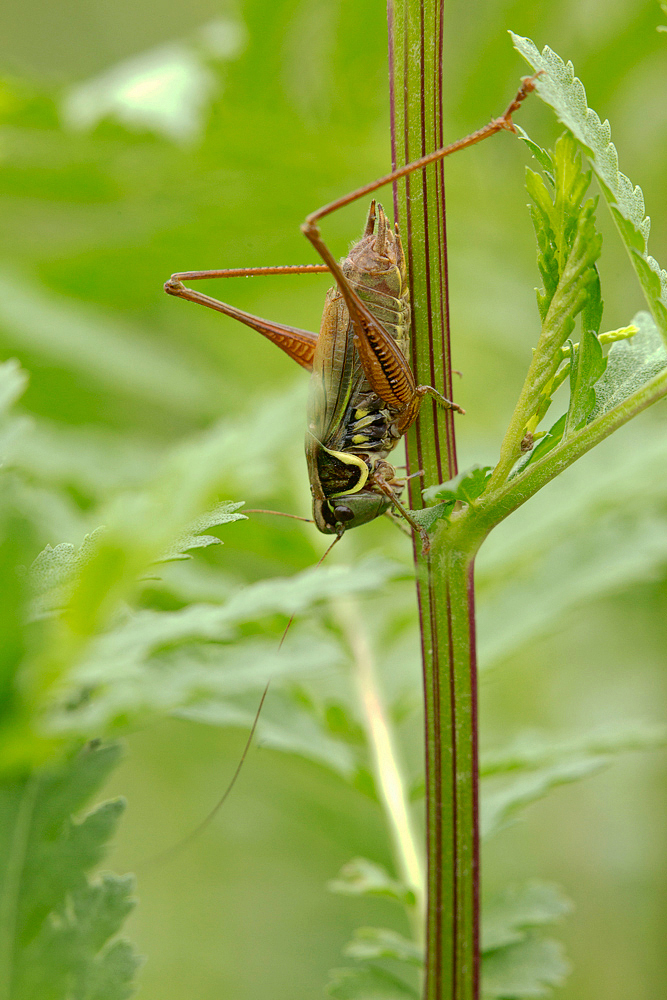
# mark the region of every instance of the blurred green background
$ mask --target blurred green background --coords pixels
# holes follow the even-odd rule
[[[161,285],[173,270],[311,262],[314,256],[298,230],[305,213],[387,170],[390,161],[385,5],[367,0],[269,0],[117,3],[4,0],[0,54],[3,83],[0,89],[0,340],[3,357],[18,357],[32,376],[23,404],[38,429],[21,460],[62,497],[44,503],[41,543],[80,542],[102,500],[145,477],[166,447],[227,415],[249,421],[264,399],[281,397],[286,431],[281,476],[263,486],[240,467],[247,503],[307,514],[308,494],[299,430],[307,377],[268,342],[230,320],[163,295]],[[392,864],[380,817],[373,803],[314,764],[259,748],[252,753],[232,800],[206,831],[171,861],[150,862],[195,827],[217,799],[240,754],[246,735],[169,718],[128,735],[126,760],[108,790],[130,800],[111,865],[138,873],[140,904],[127,929],[147,958],[141,995],[149,1000],[316,997],[355,925],[394,920],[386,907],[329,896],[323,885],[357,853]],[[562,933],[575,968],[561,995],[568,1000],[648,1000],[667,995],[667,870],[664,753],[625,758],[608,771],[537,804],[488,848],[484,860],[485,888],[533,875],[560,881],[577,905]],[[654,0],[512,2],[448,3],[446,51],[447,137],[458,138],[503,109],[526,70],[505,33],[510,28],[572,59],[593,107],[610,119],[623,170],[642,187],[654,225],[649,249],[664,266],[667,259],[667,36],[655,30],[666,19]],[[534,241],[522,180],[527,151],[505,134],[448,162],[448,212],[454,364],[463,374],[456,396],[468,412],[459,426],[460,465],[493,461],[538,330]],[[666,564],[656,557],[649,571],[631,572],[567,602],[556,620],[498,665],[482,686],[482,743],[506,742],[517,731],[533,728],[568,734],[625,720],[659,721],[665,714]],[[204,557],[230,581],[254,580],[311,565],[324,546],[311,530],[267,522],[231,526],[221,550]],[[249,311],[316,331],[327,278],[310,276],[229,281],[217,293]],[[513,519],[513,532],[527,530],[589,475],[619,467],[639,440],[665,437],[665,415],[659,410],[642,417]],[[643,302],[633,276],[602,209],[604,330],[626,324]],[[405,543],[393,528],[377,523],[345,541],[349,555],[368,547],[405,555]],[[360,230],[365,209],[357,204],[326,221],[331,246],[341,255]],[[521,124],[545,145],[558,134],[546,110],[535,100],[522,110]],[[406,753],[418,754],[419,732],[406,738]],[[551,577],[546,569],[538,585],[549,600]],[[491,642],[481,607],[480,642]]]

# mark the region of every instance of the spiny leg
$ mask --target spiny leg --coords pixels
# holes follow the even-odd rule
[[[373,390],[385,403],[405,412],[401,422],[406,431],[416,418],[422,398],[427,393],[435,397],[441,405],[464,413],[463,409],[457,404],[447,399],[431,386],[415,386],[414,377],[407,360],[397,344],[358,296],[322,238],[318,226],[307,222],[301,229],[320,255],[335,278],[347,306],[355,331],[355,345],[361,360],[367,379]],[[366,230],[374,218],[374,202],[372,202]],[[383,215],[382,207],[378,206],[379,213]],[[397,225],[395,231],[398,236]]]
[[[442,159],[451,154],[478,143],[496,133],[503,130],[517,132],[512,120],[513,113],[518,110],[525,99],[535,88],[535,80],[545,72],[540,71],[530,77],[523,78],[521,86],[501,117],[493,119],[486,125],[467,136],[399,168],[394,171],[339,198],[308,215],[304,225],[309,227],[325,216],[367,195],[384,186]]]
[[[374,479],[374,484],[381,492],[385,494],[397,510],[402,518],[409,523],[413,531],[419,534],[422,542],[422,554],[425,555],[430,551],[430,539],[428,533],[412,516],[409,510],[399,501],[391,487],[384,482],[380,477]]]
[[[290,357],[307,370],[311,371],[317,337],[314,333],[264,319],[227,304],[207,295],[186,287],[182,282],[187,281],[215,278],[286,274],[328,273],[329,269],[324,265],[290,265],[274,267],[237,268],[199,271],[177,272],[166,282],[164,288],[167,293],[208,307],[231,317],[258,331],[287,353]]]
[[[404,410],[403,432],[409,428],[416,418],[423,396],[429,393],[443,405],[463,412],[461,407],[444,397],[431,386],[416,387],[410,366],[396,344],[359,298],[321,237],[318,220],[338,209],[371,193],[381,187],[458,151],[477,143],[501,130],[516,131],[511,117],[535,86],[539,74],[523,79],[521,87],[503,115],[466,137],[406,165],[328,204],[307,216],[302,230],[332,272],[347,306],[355,331],[355,343],[368,380],[375,392],[388,404]],[[364,235],[372,234],[375,220],[375,203],[372,201]]]

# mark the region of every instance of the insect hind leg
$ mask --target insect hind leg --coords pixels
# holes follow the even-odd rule
[[[308,331],[277,323],[256,316],[186,286],[184,282],[189,281],[218,278],[311,273],[328,273],[328,266],[321,264],[312,265],[294,265],[179,272],[173,274],[163,287],[166,293],[207,307],[224,314],[256,330],[270,340],[308,371],[312,370],[312,365],[317,335]]]

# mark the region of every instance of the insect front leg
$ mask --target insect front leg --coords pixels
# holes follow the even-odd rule
[[[426,555],[430,549],[430,539],[428,533],[414,518],[411,513],[398,498],[392,486],[394,475],[394,468],[386,462],[379,462],[375,468],[373,478],[373,485],[389,499],[399,514],[410,526],[413,532],[419,534],[422,542],[422,554]],[[390,482],[385,478],[387,474],[391,476]]]

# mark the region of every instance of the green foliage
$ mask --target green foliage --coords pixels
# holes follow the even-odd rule
[[[545,175],[553,191],[552,195],[541,177],[530,169],[526,169],[526,186],[533,203],[531,213],[538,244],[538,265],[545,287],[537,296],[540,316],[544,323],[555,292],[564,274],[582,218],[582,201],[590,183],[591,173],[582,171],[581,157],[571,136],[564,134],[556,143],[552,154],[542,149],[538,155],[539,162],[544,164]],[[593,332],[597,333],[601,312],[598,283],[592,306],[587,306],[598,320]],[[594,256],[599,256],[600,237],[596,237],[588,265],[595,269]],[[593,206],[586,203],[583,210],[587,218]],[[529,147],[535,156],[536,144],[531,142]],[[595,285],[595,278],[592,274],[587,280]]]
[[[503,948],[484,956],[482,984],[482,996],[494,1000],[521,1000],[525,998],[550,996],[553,988],[562,985],[570,967],[568,962],[564,959],[561,946],[556,941],[529,936],[524,942]]]
[[[545,355],[543,363],[551,375],[542,386],[539,400],[527,426],[527,433],[534,441],[534,432],[550,405],[553,395],[568,373],[570,380],[570,403],[561,433],[548,432],[551,447],[585,422],[595,403],[593,387],[602,375],[606,364],[598,337],[603,307],[596,261],[601,251],[601,236],[596,232],[594,217],[595,202],[591,199],[583,202],[592,174],[583,169],[581,155],[572,136],[565,132],[557,141],[552,153],[542,149],[528,139],[529,147],[543,167],[546,180],[530,169],[526,169],[526,187],[533,202],[531,214],[538,245],[538,267],[545,287],[537,293],[538,307],[543,326],[542,343],[538,344],[536,361],[541,350]],[[582,335],[576,349],[570,343],[569,362],[561,363],[561,355],[554,351],[553,337],[545,344],[545,334],[553,320],[550,309],[558,315],[559,337],[567,340],[573,329],[575,317],[581,312]],[[543,443],[539,453],[541,457],[548,450]]]
[[[667,497],[664,473],[667,451],[663,435],[654,436],[646,426],[630,426],[551,485],[542,497],[533,499],[529,518],[508,519],[488,538],[477,561],[479,656],[483,670],[505,662],[540,636],[553,634],[573,611],[627,586],[629,581],[648,582],[662,575],[667,565],[667,535],[663,516]]]
[[[363,896],[380,896],[408,906],[414,904],[414,894],[411,889],[402,884],[392,877],[383,866],[363,858],[356,858],[345,865],[336,879],[332,880],[328,883],[329,890],[342,895]]]
[[[327,988],[327,993],[338,1000],[408,1000],[417,1000],[419,994],[400,979],[383,969],[375,966],[370,965],[360,969],[343,968],[332,971],[332,980]]]
[[[0,836],[2,840],[0,875],[0,950],[2,957],[2,995],[9,1000],[67,1000],[74,995],[81,1000],[124,1000],[133,994],[133,978],[140,961],[130,944],[115,937],[134,905],[132,876],[120,877],[107,873],[89,881],[89,873],[101,860],[125,806],[122,799],[103,803],[75,822],[71,814],[80,812],[118,762],[119,747],[88,745],[57,764],[28,774],[5,777],[0,787]]]
[[[512,38],[517,49],[536,71],[543,70],[544,74],[537,80],[537,92],[555,111],[559,118],[586,149],[592,166],[600,183],[600,187],[629,254],[657,326],[663,337],[667,339],[667,274],[647,251],[650,221],[645,214],[643,192],[619,171],[617,151],[610,139],[611,130],[608,121],[601,122],[597,113],[587,107],[586,93],[581,82],[574,74],[572,63],[566,63],[546,45],[540,53],[532,40],[512,34]]]
[[[356,820],[348,799],[334,822],[345,849],[384,861],[359,861],[335,881],[336,891],[414,909],[415,893],[392,867],[373,825],[378,800],[372,743],[347,646],[331,610],[339,595],[355,595],[381,678],[380,698],[405,761],[403,783],[415,787],[420,773],[417,649],[404,541],[379,524],[346,540],[331,556],[350,563],[301,574],[322,551],[311,530],[244,516],[225,498],[247,496],[283,510],[308,510],[300,460],[304,382],[248,332],[161,296],[161,281],[177,267],[294,262],[306,257],[297,225],[307,210],[387,169],[386,129],[375,119],[386,89],[385,42],[376,10],[360,4],[338,20],[334,5],[245,3],[222,19],[238,45],[214,55],[210,32],[195,30],[165,50],[136,36],[114,70],[107,69],[122,31],[95,48],[77,43],[78,79],[59,89],[17,79],[2,86],[2,228],[13,259],[0,278],[0,336],[6,357],[18,354],[31,375],[21,416],[10,410],[26,387],[27,375],[13,360],[0,367],[2,564],[0,714],[3,765],[11,775],[19,764],[40,776],[44,760],[81,737],[136,729],[163,712],[218,727],[248,727],[267,678],[273,686],[257,731],[261,745],[292,754],[289,795],[299,804],[285,847],[285,871],[314,853],[303,833],[316,809],[312,785],[361,789]],[[646,423],[613,440],[491,536],[478,559],[480,664],[502,666],[493,683],[502,684],[540,636],[568,635],[573,613],[584,619],[611,593],[622,594],[622,613],[606,612],[610,635],[632,605],[631,586],[639,581],[660,625],[660,585],[667,563],[664,433]],[[636,338],[612,345],[604,374],[599,319],[592,218],[574,198],[587,174],[576,156],[551,155],[528,139],[546,180],[532,179],[545,319],[550,307],[554,373],[530,411],[535,424],[531,466],[604,414],[612,413],[666,366],[658,339],[665,293],[644,242],[648,229],[640,195],[615,168],[613,147],[552,53],[548,81],[567,125],[586,144],[656,319],[638,314]],[[521,204],[515,164],[503,159],[500,141],[490,156],[493,167],[470,198],[470,172],[451,169],[448,187],[459,327],[476,335],[456,338],[471,433],[488,459],[506,387],[521,379],[515,361],[526,352],[520,317],[521,254],[515,253]],[[539,796],[604,768],[621,749],[647,749],[663,739],[640,725],[633,731],[611,721],[609,733],[520,741],[484,756],[485,816],[495,831]],[[485,911],[484,991],[488,997],[537,997],[563,977],[563,956],[540,929],[566,910],[557,893],[531,887],[491,899]],[[136,961],[124,946],[105,944],[128,904],[129,888],[104,876],[96,887],[72,891],[62,924],[48,916],[33,967],[62,975],[54,951],[77,967],[83,997],[114,1000]],[[488,31],[473,44],[462,20],[448,71],[459,83],[448,96],[452,118],[478,125],[515,85],[516,66]],[[333,996],[412,997],[415,948],[398,910],[395,927],[359,931],[352,948],[366,966],[340,974]],[[629,60],[633,52],[649,59],[647,15],[638,10],[596,62],[586,53],[588,78],[620,117],[637,84],[651,121],[650,88]],[[271,279],[234,283],[220,295],[258,313],[316,330],[324,279],[304,279],[293,294]],[[202,762],[160,760],[160,727],[149,732],[151,794],[135,797],[152,805],[162,782],[189,794]],[[212,994],[262,995],[255,939],[250,960],[231,932],[229,950],[238,963],[229,985],[212,972]],[[482,499],[489,477],[469,459],[441,505],[421,515],[429,528],[454,506]],[[546,665],[535,692],[513,691],[521,724],[559,725]],[[263,836],[273,841],[281,808],[272,800],[230,823],[248,840],[254,874]],[[194,966],[188,989],[202,997],[219,948],[214,941],[205,956],[183,944],[182,962]],[[537,429],[559,385],[571,379],[568,410],[543,437]],[[285,977],[289,997],[312,986],[314,959],[301,953]],[[161,982],[158,957],[152,993],[165,998],[179,989],[168,935]],[[353,210],[329,221],[331,239],[342,250],[359,225]],[[233,934],[259,919],[250,873],[239,894],[255,911],[234,922]],[[523,10],[526,29],[562,15],[539,5]],[[621,276],[604,294],[623,311],[631,296]],[[131,81],[170,82],[155,105]],[[625,697],[607,686],[603,711],[623,717]],[[148,908],[141,935],[157,938],[167,925]],[[202,865],[206,908],[216,896],[214,864]],[[184,31],[174,12],[154,19],[158,32]],[[280,928],[263,942],[283,959],[286,931]],[[366,545],[388,550],[393,564],[361,558]],[[609,668],[602,655],[581,667],[582,678]],[[296,621],[281,650],[277,641],[292,612],[313,622]],[[574,315],[581,315],[579,345],[567,343]],[[183,922],[202,930],[183,893]],[[408,959],[400,976],[375,964]],[[493,66],[493,96],[479,84]],[[627,685],[648,684],[638,667]],[[601,879],[615,869],[596,858]],[[640,949],[618,948],[629,964]],[[284,995],[271,969],[271,995]],[[318,822],[332,841],[333,822]],[[262,871],[262,901],[271,877]]]
[[[491,472],[491,466],[484,467],[475,465],[460,473],[449,482],[430,487],[423,491],[425,501],[443,500],[451,504],[459,501],[470,504],[481,495]]]
[[[667,367],[667,349],[652,318],[648,313],[639,312],[632,321],[639,331],[629,340],[622,340],[612,345],[604,372],[596,382],[594,390],[595,404],[590,411],[590,419],[608,412],[620,404]]]
[[[561,985],[569,969],[560,944],[542,935],[543,928],[559,921],[571,911],[572,906],[557,886],[532,881],[522,886],[512,886],[488,900],[483,907],[482,932],[482,996],[502,1000],[519,1000],[550,995],[553,987]],[[335,997],[350,998],[418,996],[413,987],[375,963],[389,961],[398,964],[406,974],[410,967],[423,967],[423,948],[392,929],[363,927],[357,930],[353,939],[344,950],[345,955],[365,964],[358,968],[333,970],[328,992]]]

